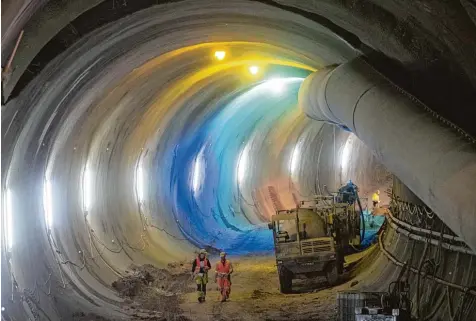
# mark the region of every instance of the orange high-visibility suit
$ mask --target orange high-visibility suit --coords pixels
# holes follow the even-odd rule
[[[232,265],[230,261],[222,258],[216,265],[215,274],[216,272],[216,281],[220,290],[221,301],[226,301],[230,294],[231,290],[231,279],[230,275],[233,271]]]

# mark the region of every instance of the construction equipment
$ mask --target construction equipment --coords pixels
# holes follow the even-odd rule
[[[338,321],[413,321],[411,314],[412,304],[410,297],[410,284],[408,278],[408,267],[406,264],[400,271],[398,278],[389,284],[388,288],[388,292],[361,292],[355,291],[339,292],[337,296],[338,310]]]
[[[409,299],[408,291],[409,287],[407,283],[403,282],[393,282],[394,288],[389,292],[359,292],[355,291],[339,292],[337,296],[338,310],[337,321],[413,321],[410,313],[411,307],[411,303]]]
[[[362,223],[362,229],[360,239],[364,241],[365,234],[364,213],[361,201],[361,199],[358,194],[359,189],[350,179],[347,184],[339,188],[338,192],[334,196],[338,202],[353,204],[357,206],[360,213],[360,219]],[[360,230],[360,224],[359,227]]]
[[[352,245],[356,246],[360,245],[360,216],[356,213],[354,204],[336,202],[337,198],[333,196],[316,196],[313,200],[300,202],[296,208],[288,210],[278,210],[269,223],[269,229],[273,230],[275,252],[281,293],[290,293],[292,289],[292,280],[299,277],[313,278],[319,276],[325,276],[329,284],[333,285],[337,283],[343,271],[345,247]]]

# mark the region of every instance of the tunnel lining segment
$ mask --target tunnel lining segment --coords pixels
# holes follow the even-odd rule
[[[197,85],[193,82],[184,87],[190,91],[175,101],[176,93],[170,93],[170,101],[156,101],[157,97],[163,97],[172,86],[163,86],[164,93],[157,93],[155,84],[150,81],[151,76],[176,79],[177,75],[195,66],[202,66],[208,62],[203,58],[212,47],[199,51],[191,57],[189,52],[176,59],[181,68],[159,69],[159,64],[146,65],[165,52],[169,52],[184,44],[192,46],[210,39],[210,30],[194,28],[183,42],[178,42],[176,34],[152,37],[158,30],[157,7],[127,17],[118,24],[112,24],[82,38],[47,66],[7,108],[19,109],[18,115],[7,113],[18,120],[18,133],[14,122],[6,134],[12,135],[10,155],[1,155],[6,161],[1,165],[15,174],[8,183],[17,192],[37,196],[15,207],[15,221],[19,222],[32,217],[41,229],[25,224],[19,224],[22,232],[35,240],[35,248],[41,248],[52,269],[35,269],[22,248],[25,244],[20,240],[12,253],[15,264],[13,274],[26,276],[17,278],[19,289],[30,287],[39,274],[53,273],[54,281],[66,270],[67,281],[75,284],[67,289],[54,288],[54,293],[66,292],[86,306],[89,302],[80,298],[89,295],[98,304],[105,307],[120,300],[110,289],[111,282],[128,268],[131,260],[138,264],[150,263],[163,264],[184,259],[193,252],[194,244],[174,239],[153,229],[143,231],[142,216],[137,215],[137,204],[134,190],[124,191],[130,187],[128,179],[133,176],[136,157],[140,157],[140,145],[153,135],[153,153],[168,153],[164,146],[154,143],[165,136],[155,125],[172,118],[166,107],[178,109],[185,101],[195,106],[215,103],[193,95],[200,89],[207,90],[210,96],[215,96],[218,90],[228,90],[234,85],[215,76]],[[356,53],[353,48],[313,22],[285,13],[278,17],[271,8],[267,16],[272,21],[279,19],[281,29],[265,31],[264,18],[252,10],[243,13],[260,19],[258,33],[244,33],[255,50],[258,43],[273,44],[276,49],[260,46],[260,50],[273,54],[272,64],[286,60],[293,63],[293,67],[307,65],[313,70],[321,64],[341,62],[354,57]],[[46,236],[41,197],[46,172],[51,175],[55,199],[53,236],[58,243],[58,248],[50,248]],[[94,189],[101,200],[85,221],[81,189],[83,170],[88,163],[93,163]],[[153,203],[151,209],[165,231],[180,233],[170,209]],[[271,244],[268,231],[259,225],[263,238],[238,238],[230,247],[254,248],[258,244]],[[131,139],[130,130],[122,121],[136,122],[141,115],[150,131],[139,133]],[[140,88],[151,89],[151,98],[131,103],[130,84]],[[141,234],[150,235],[150,247],[141,252],[128,249],[127,241],[133,246],[142,241]],[[160,157],[153,156],[148,159],[147,168],[155,176],[162,165]],[[293,132],[277,133],[270,139],[281,139],[284,149],[292,143]],[[55,249],[62,251],[61,262],[73,262],[61,266],[60,273],[56,268]],[[243,41],[239,30],[231,30],[225,37]],[[276,167],[280,166],[287,154],[277,149]],[[139,78],[145,83],[121,82],[128,75]],[[89,254],[89,236],[98,242]],[[227,76],[236,71],[225,69],[220,77]],[[139,114],[142,107],[154,113]],[[183,117],[176,117],[177,123],[187,123]],[[164,49],[163,42],[176,41]],[[104,257],[92,259],[99,251]],[[304,27],[296,30],[296,23],[302,23]],[[160,204],[168,201],[162,194]],[[48,315],[57,315],[56,311],[47,311]],[[129,45],[124,41],[127,37],[132,38]],[[296,104],[294,95],[292,99],[293,109]],[[123,146],[126,139],[130,140],[128,146]],[[324,46],[321,42],[334,40]],[[227,11],[220,5],[219,12]],[[149,193],[161,194],[155,189]],[[143,33],[141,28],[151,28]],[[116,30],[120,37],[113,37]],[[230,19],[238,19],[235,13]],[[298,91],[299,83],[292,91]],[[214,29],[217,35],[222,30]],[[241,30],[252,26],[241,26]],[[302,117],[304,124],[310,124]],[[208,20],[202,27],[207,28]]]
[[[64,51],[84,34],[90,32],[93,28],[99,28],[108,23],[117,21],[121,18],[140,10],[159,5],[166,5],[170,2],[187,2],[187,0],[176,0],[172,1],[160,0],[136,0],[134,4],[114,4],[116,0],[99,0],[84,0],[78,1],[47,1],[43,7],[38,7],[31,19],[24,24],[25,35],[18,52],[13,58],[14,68],[5,79],[3,86],[2,98],[8,100],[11,96],[16,97],[31,80],[36,75],[52,60],[62,51]],[[372,50],[365,46],[356,36],[329,20],[320,15],[291,6],[286,6],[274,1],[262,0],[253,0],[257,3],[281,9],[316,22],[328,29],[355,48],[368,52]],[[59,48],[59,52],[53,51]],[[90,23],[85,24],[86,20]]]
[[[72,175],[67,178],[70,179],[70,180],[69,184],[65,184],[65,186],[67,186],[71,189],[71,193],[69,195],[62,193],[58,195],[65,196],[66,196],[71,203],[72,204],[76,204],[76,199],[75,199],[73,194],[77,192],[77,188],[74,186],[76,177],[77,171],[74,171],[74,169],[69,169],[71,171],[70,174]],[[68,162],[68,157],[74,157],[73,152],[72,154],[70,150],[74,143],[75,143],[74,139],[72,139],[64,142],[66,146],[70,145],[61,150],[60,153],[64,152],[64,154],[68,154],[60,161]],[[70,253],[69,257],[76,258],[77,256],[80,260],[81,259],[81,255],[77,255],[74,251],[83,246],[85,245],[81,244],[75,244],[71,243],[66,251]],[[114,175],[108,175],[111,173],[107,173],[105,176],[104,182],[108,182],[110,187],[112,182],[113,183],[121,183],[121,181],[117,180],[117,181],[109,179]],[[99,154],[99,149],[103,150],[102,149],[106,146],[103,143],[107,142],[107,135],[105,135],[104,140],[103,142],[100,142],[97,153]],[[109,155],[102,155],[106,160],[110,161],[111,159]],[[69,213],[69,212],[66,207],[64,207],[60,210],[65,213]],[[31,147],[35,148],[38,147],[34,144],[36,143],[33,139],[31,143]],[[108,215],[101,218],[105,219],[110,219],[114,216],[110,215]],[[322,151],[323,144],[320,145],[319,154],[319,158],[321,155],[321,149]],[[62,231],[63,235],[67,234],[70,230],[68,229],[64,229],[67,231]],[[117,235],[113,225],[112,229],[113,233],[110,234]],[[124,246],[124,244],[120,241],[116,241],[116,245],[118,242],[120,246]],[[40,215],[43,213],[36,211],[33,213]],[[315,52],[315,51],[310,50],[311,53],[310,56],[316,53]],[[48,91],[48,89],[46,85],[44,91]],[[79,159],[74,161],[79,162],[80,162],[79,157],[75,156]],[[137,204],[134,203],[132,206],[135,208]],[[81,75],[77,78],[81,78],[84,74],[79,74]],[[64,170],[68,170],[67,166],[65,166]],[[87,223],[84,225],[90,228]],[[25,227],[26,232],[30,231]],[[69,241],[69,239],[66,239],[66,235],[64,240]],[[29,191],[28,187],[24,189]],[[80,213],[79,216],[81,218],[82,213]],[[84,251],[82,256],[84,260]],[[341,60],[341,57],[336,58]],[[31,106],[24,106],[29,108]],[[104,184],[104,186],[109,186],[106,184]],[[307,47],[311,49],[313,48],[311,47]],[[80,79],[81,82],[84,79]],[[36,165],[40,166],[42,165],[38,164]],[[144,225],[140,225],[141,228]],[[23,281],[22,284],[26,284]],[[316,41],[315,37],[313,40]],[[107,235],[106,231],[104,234]],[[79,152],[79,147],[78,149],[78,154]],[[311,177],[309,180],[313,179]],[[86,81],[89,79],[85,79]],[[115,185],[119,185],[121,184],[117,184]],[[26,209],[26,205],[24,208]],[[142,215],[140,218],[142,219]],[[142,240],[142,238],[138,241]],[[63,101],[60,102],[63,103]],[[63,168],[60,169],[63,170]],[[41,219],[38,220],[41,221]],[[160,240],[163,241],[163,239]],[[100,278],[100,276],[97,277]],[[29,109],[24,109],[27,110]],[[304,175],[299,175],[302,176]],[[319,185],[318,186],[320,189]],[[120,264],[122,263],[117,263]]]
[[[439,284],[447,286],[464,293],[469,293],[474,296],[476,296],[476,290],[469,287],[459,285],[442,279],[433,275],[428,274],[421,270],[411,266],[407,266],[407,263],[401,262],[396,258],[386,249],[384,244],[383,237],[384,233],[379,234],[379,247],[382,253],[394,264],[399,267],[409,269],[413,273],[430,279],[434,281]]]

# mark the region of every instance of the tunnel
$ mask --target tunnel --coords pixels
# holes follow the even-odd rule
[[[405,274],[408,279],[412,314],[415,320],[472,321],[475,315],[476,185],[476,109],[476,5],[474,1],[340,0],[183,0],[179,1],[145,0],[2,0],[2,320],[95,320],[151,320],[333,320],[322,311],[335,310],[335,294],[346,285],[319,291],[333,297],[316,305],[303,294],[292,294],[292,299],[274,294],[274,306],[252,310],[253,295],[267,291],[267,285],[237,301],[236,312],[226,307],[187,314],[184,307],[165,317],[123,308],[129,303],[111,284],[130,274],[132,267],[148,265],[167,270],[190,263],[199,249],[205,249],[213,259],[223,250],[234,261],[265,257],[274,262],[274,242],[267,225],[276,211],[292,208],[316,195],[326,195],[352,180],[365,200],[380,189],[382,201],[393,210],[368,249],[352,271],[347,287],[362,291],[386,291]],[[257,262],[258,284],[277,274],[275,265],[266,275]]]

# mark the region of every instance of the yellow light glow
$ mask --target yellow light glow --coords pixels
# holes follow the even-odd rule
[[[254,75],[258,74],[259,70],[259,67],[257,66],[252,66],[250,67],[249,68],[249,72],[253,75]]]
[[[200,55],[204,54],[209,63],[161,87],[141,118],[137,126],[141,130],[133,131],[124,148],[124,154],[133,157],[141,152],[140,146],[158,145],[163,136],[168,134],[162,129],[164,125],[172,122],[177,112],[188,100],[193,98],[203,87],[208,78],[220,77],[232,74],[242,80],[242,86],[247,86],[255,82],[260,74],[264,73],[265,67],[273,65],[299,68],[312,72],[317,70],[309,62],[313,62],[309,57],[298,54],[292,50],[263,43],[249,42],[210,42],[179,48],[160,55],[148,61],[135,69],[120,81],[113,90],[98,103],[98,110],[112,106],[120,105],[123,97],[137,81],[146,80],[161,68],[176,63],[176,59],[184,55],[190,54],[197,50]],[[185,240],[183,246],[173,242],[162,242],[160,235],[153,232],[148,240],[155,251],[148,253],[155,261],[168,264],[164,257],[179,261],[188,250],[188,244]],[[285,123],[281,128],[286,129],[286,136],[303,126],[299,121],[305,117],[299,108],[293,108],[288,111],[292,117],[283,117],[278,120]],[[281,131],[274,130],[271,135],[279,138],[269,140],[274,142],[270,147],[273,153],[277,155],[288,145],[288,139],[282,139]],[[226,55],[224,61],[218,61],[214,52],[226,48]],[[252,75],[248,70],[251,65],[256,65],[261,68],[256,76]],[[201,172],[205,173],[206,164],[200,167]],[[251,266],[252,269],[263,270],[261,266],[255,267]],[[237,175],[237,168],[233,168],[233,174]],[[128,228],[127,223],[123,220],[124,224],[123,228]],[[146,166],[143,171],[147,178]]]
[[[220,59],[220,61],[224,59],[226,55],[226,52],[224,51],[217,51],[215,52],[215,56],[219,61]]]

